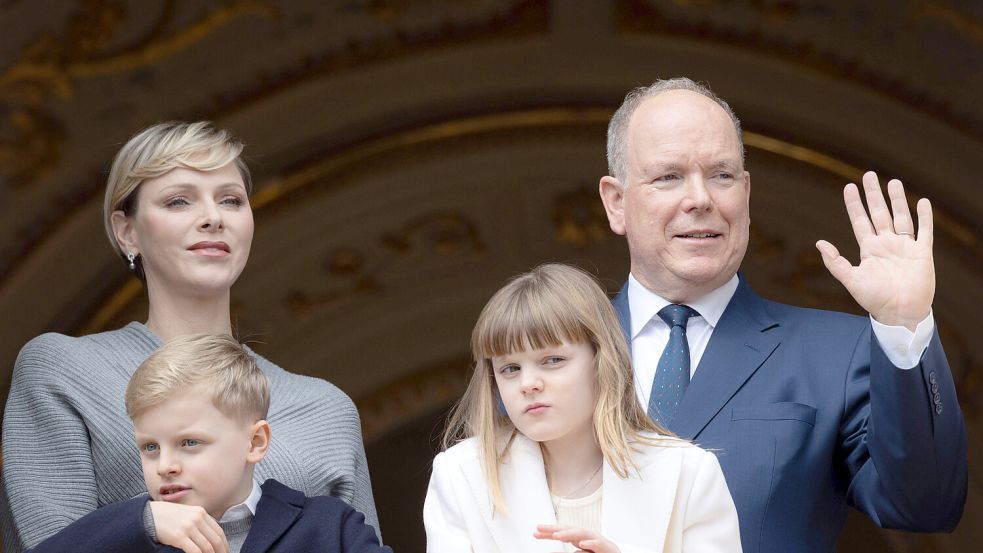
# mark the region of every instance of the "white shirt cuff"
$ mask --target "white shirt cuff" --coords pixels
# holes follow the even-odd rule
[[[935,328],[933,314],[932,310],[917,326],[914,332],[903,326],[887,326],[870,317],[874,334],[882,349],[892,364],[901,369],[907,370],[917,366],[933,335]]]

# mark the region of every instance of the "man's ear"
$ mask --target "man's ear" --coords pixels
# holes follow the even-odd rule
[[[253,464],[260,462],[266,455],[270,446],[271,436],[271,429],[269,423],[265,420],[259,420],[250,427],[250,449],[247,457],[247,461]]]
[[[115,210],[111,215],[111,222],[114,234],[118,243],[124,254],[129,253],[140,254],[136,234],[133,228],[133,222],[131,218],[126,216],[122,210]]]
[[[750,223],[750,205],[751,183],[751,178],[749,172],[745,171],[745,178],[746,198],[748,210],[748,217]]]
[[[624,213],[624,198],[625,192],[622,184],[615,178],[611,176],[605,176],[600,179],[599,186],[599,195],[604,206],[611,230],[618,235],[625,235],[626,231]]]

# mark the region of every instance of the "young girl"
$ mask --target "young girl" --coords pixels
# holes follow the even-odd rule
[[[480,315],[471,339],[475,368],[467,390],[451,416],[444,438],[445,451],[436,456],[423,512],[429,553],[554,551],[631,552],[741,552],[737,513],[715,456],[671,435],[649,419],[636,400],[629,352],[612,306],[595,280],[581,270],[561,264],[547,264],[515,278],[493,296]]]

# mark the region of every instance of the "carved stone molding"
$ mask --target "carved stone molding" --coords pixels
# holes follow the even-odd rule
[[[361,417],[364,442],[368,443],[383,436],[416,417],[453,402],[461,397],[471,375],[471,363],[467,356],[450,360],[416,371],[407,377],[386,385],[370,395],[355,402]]]
[[[945,1],[905,0],[874,0],[866,2],[816,2],[805,0],[732,2],[725,0],[616,0],[616,24],[621,32],[665,36],[684,37],[746,49],[818,70],[840,78],[859,82],[941,120],[979,139],[983,139],[983,114],[977,109],[976,100],[983,92],[983,58],[980,53],[983,42],[983,12],[976,6]]]
[[[376,268],[367,266],[364,255],[355,249],[344,247],[335,249],[329,253],[325,264],[326,274],[330,281],[344,280],[347,284],[324,291],[315,292],[295,289],[289,292],[283,302],[294,317],[305,317],[313,311],[330,309],[348,301],[371,295],[384,293],[385,289],[377,276],[383,266],[388,271],[393,261],[419,254],[421,250],[439,255],[450,255],[460,253],[480,254],[485,250],[484,242],[474,222],[463,213],[442,211],[426,213],[409,220],[400,229],[384,233],[377,241],[377,251],[373,257],[378,259]]]
[[[65,126],[55,115],[50,105],[55,101],[70,102],[75,94],[76,84],[79,80],[128,72],[151,65],[186,50],[219,27],[240,16],[256,14],[274,18],[278,12],[266,2],[255,0],[238,0],[214,9],[197,21],[177,30],[164,33],[176,9],[173,1],[166,2],[156,23],[128,46],[116,51],[107,50],[127,20],[127,9],[122,3],[105,0],[86,0],[80,3],[79,9],[56,34],[43,34],[25,48],[21,56],[0,74],[0,178],[14,187],[29,186],[44,174],[51,172],[60,160],[66,136]]]

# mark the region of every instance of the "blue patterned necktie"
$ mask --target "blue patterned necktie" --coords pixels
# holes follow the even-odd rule
[[[690,381],[690,356],[686,333],[688,319],[699,314],[687,305],[670,304],[659,311],[658,315],[670,328],[670,337],[658,364],[649,399],[648,412],[649,417],[665,426],[671,421]]]

